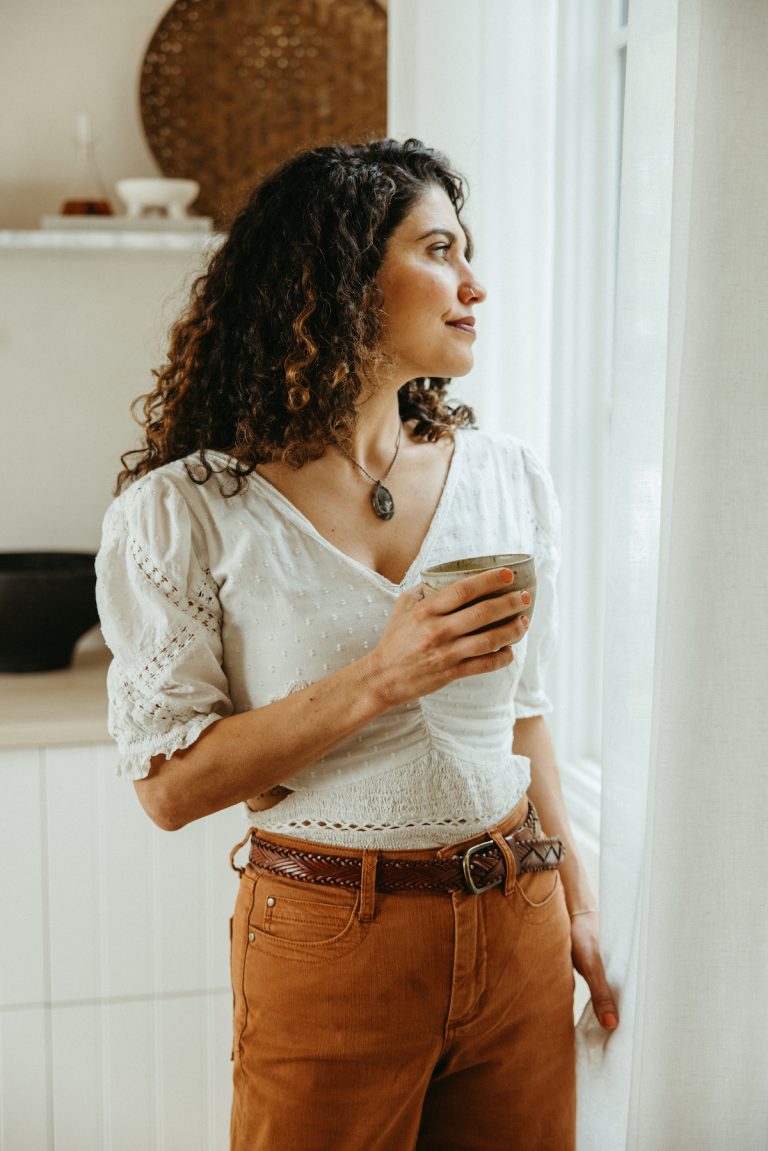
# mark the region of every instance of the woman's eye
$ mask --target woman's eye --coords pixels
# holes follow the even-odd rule
[[[439,254],[440,258],[446,260],[448,259],[448,255],[450,251],[451,245],[449,244],[432,245],[431,251],[435,253]]]

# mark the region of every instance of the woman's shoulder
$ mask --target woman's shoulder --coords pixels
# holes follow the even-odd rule
[[[527,507],[530,518],[540,532],[552,533],[553,537],[559,533],[560,507],[554,484],[548,468],[536,449],[528,442],[512,434],[480,431],[473,429],[464,433],[463,447],[469,465],[463,474],[481,478],[486,497],[492,492],[500,503],[513,502]]]
[[[462,447],[474,464],[480,465],[485,464],[497,466],[508,476],[517,474],[521,476],[540,475],[548,477],[549,473],[539,454],[529,442],[512,434],[471,428],[461,430],[456,434],[461,437]]]
[[[212,517],[211,500],[221,496],[214,474],[208,483],[198,482],[204,476],[198,455],[168,462],[134,480],[117,495],[106,510],[102,527],[102,541],[107,542],[110,538],[125,536],[151,542],[153,547],[170,553],[185,546],[184,541],[191,537],[197,541],[207,534],[206,528]],[[211,460],[215,470],[219,461]]]
[[[221,496],[221,486],[218,480],[218,474],[226,464],[228,457],[219,452],[208,452],[206,456],[212,470],[209,479],[198,454],[171,461],[156,468],[129,483],[113,501],[110,510],[129,516],[153,506],[159,507],[179,501],[185,504],[193,511],[204,503]]]
[[[165,491],[171,489],[183,489],[185,480],[189,478],[185,465],[187,461],[179,459],[162,465],[127,483],[116,497],[114,503],[126,507],[130,505],[147,499],[158,498]]]

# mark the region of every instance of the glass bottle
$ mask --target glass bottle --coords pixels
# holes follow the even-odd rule
[[[111,215],[113,211],[95,162],[92,120],[89,112],[79,112],[75,119],[75,159],[67,196],[60,210],[62,215]]]

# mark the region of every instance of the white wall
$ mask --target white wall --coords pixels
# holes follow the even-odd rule
[[[201,252],[137,251],[4,250],[0,247],[0,491],[0,550],[93,550],[98,546],[102,516],[110,500],[121,453],[136,445],[139,430],[130,415],[131,400],[152,387],[151,368],[162,362],[168,331],[180,304],[180,288],[201,265]]]
[[[151,369],[162,361],[169,326],[180,301],[180,287],[201,263],[200,253],[29,251],[0,247],[0,489],[15,496],[0,500],[0,550],[97,547],[101,518],[109,500],[121,453],[136,444],[137,430],[128,410],[132,399],[152,386]],[[157,174],[157,168],[144,139],[138,104],[138,77],[147,45],[170,0],[70,0],[56,5],[47,0],[3,0],[0,47],[0,229],[37,228],[40,215],[56,213],[66,192],[71,165],[74,115],[79,109],[91,110],[96,131],[98,164],[109,193],[120,176]]]
[[[0,228],[36,228],[40,215],[57,211],[64,196],[73,153],[74,114],[80,110],[91,110],[97,137],[97,160],[109,191],[121,176],[157,175],[158,169],[144,140],[138,104],[138,78],[145,51],[157,24],[170,4],[169,0],[68,0],[3,0],[0,26]]]

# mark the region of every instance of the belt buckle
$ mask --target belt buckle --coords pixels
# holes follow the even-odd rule
[[[471,859],[477,853],[490,847],[498,847],[493,839],[489,839],[480,843],[471,846],[460,856],[465,883],[469,891],[474,895],[478,895],[502,883],[505,871],[505,860],[503,854],[499,852],[502,864],[502,874],[497,878],[481,886],[476,885],[471,873]]]

